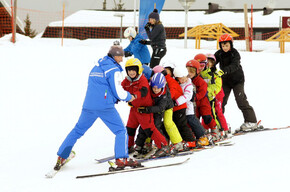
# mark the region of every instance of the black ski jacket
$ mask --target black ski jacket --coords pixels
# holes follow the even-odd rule
[[[216,52],[215,54],[216,60],[216,64],[220,63],[220,68],[224,73],[223,77],[222,75],[223,84],[225,84],[231,87],[232,87],[237,84],[242,83],[245,81],[244,74],[242,67],[240,63],[241,58],[239,53],[235,48],[231,48],[231,50],[227,52],[225,52],[221,49]]]

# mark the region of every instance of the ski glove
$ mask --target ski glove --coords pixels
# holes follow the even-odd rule
[[[151,24],[152,23],[148,22],[147,23],[144,27],[146,30],[150,28]]]
[[[128,106],[133,107],[132,103],[130,102],[128,102]]]
[[[125,57],[128,57],[133,55],[131,52],[127,51],[125,51]]]
[[[140,107],[137,109],[139,113],[150,113],[147,107]]]
[[[148,44],[147,43],[147,40],[143,39],[138,42],[144,45]]]

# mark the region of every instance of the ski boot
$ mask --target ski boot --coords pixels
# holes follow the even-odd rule
[[[61,158],[59,155],[58,157],[56,165],[54,166],[54,170],[58,171],[59,170],[60,170],[63,165],[64,165],[73,158],[74,158],[75,154],[74,150],[73,152],[72,150],[68,158],[67,159]]]
[[[240,130],[243,131],[253,131],[257,129],[258,128],[258,124],[256,123],[246,122],[244,123],[240,126]]]
[[[211,133],[210,133],[212,137],[212,141],[215,142],[217,142],[221,140],[221,136],[218,128],[216,127],[212,129],[211,128]]]
[[[169,145],[165,145],[167,146],[161,146],[163,147],[159,149],[150,157],[153,158],[157,158],[166,156],[170,155],[170,149]]]
[[[178,142],[180,143],[172,144],[171,146],[170,153],[171,155],[175,155],[179,152],[184,151],[183,142]]]
[[[118,167],[114,168],[117,170],[121,170],[128,166],[134,168],[138,167],[142,167],[141,163],[136,160],[134,160],[130,158],[129,159],[127,158],[118,158],[120,159],[116,159],[115,164]]]
[[[197,142],[200,146],[208,146],[210,143],[208,138],[205,134],[204,136],[200,137]]]

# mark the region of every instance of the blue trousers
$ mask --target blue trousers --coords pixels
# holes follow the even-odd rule
[[[98,110],[89,110],[83,109],[78,121],[75,126],[67,136],[58,150],[57,155],[65,159],[68,157],[72,149],[76,142],[93,124],[97,118],[101,118],[101,119],[106,125],[115,135],[115,159],[122,158],[128,158],[128,138],[127,131],[120,116],[118,112],[115,108],[108,108],[110,109]]]

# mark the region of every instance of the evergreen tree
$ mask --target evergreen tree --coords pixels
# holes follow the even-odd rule
[[[32,38],[36,36],[37,35],[36,31],[31,29],[31,23],[28,13],[25,20],[24,19],[25,25],[24,32],[26,33],[23,35],[28,36]]]

